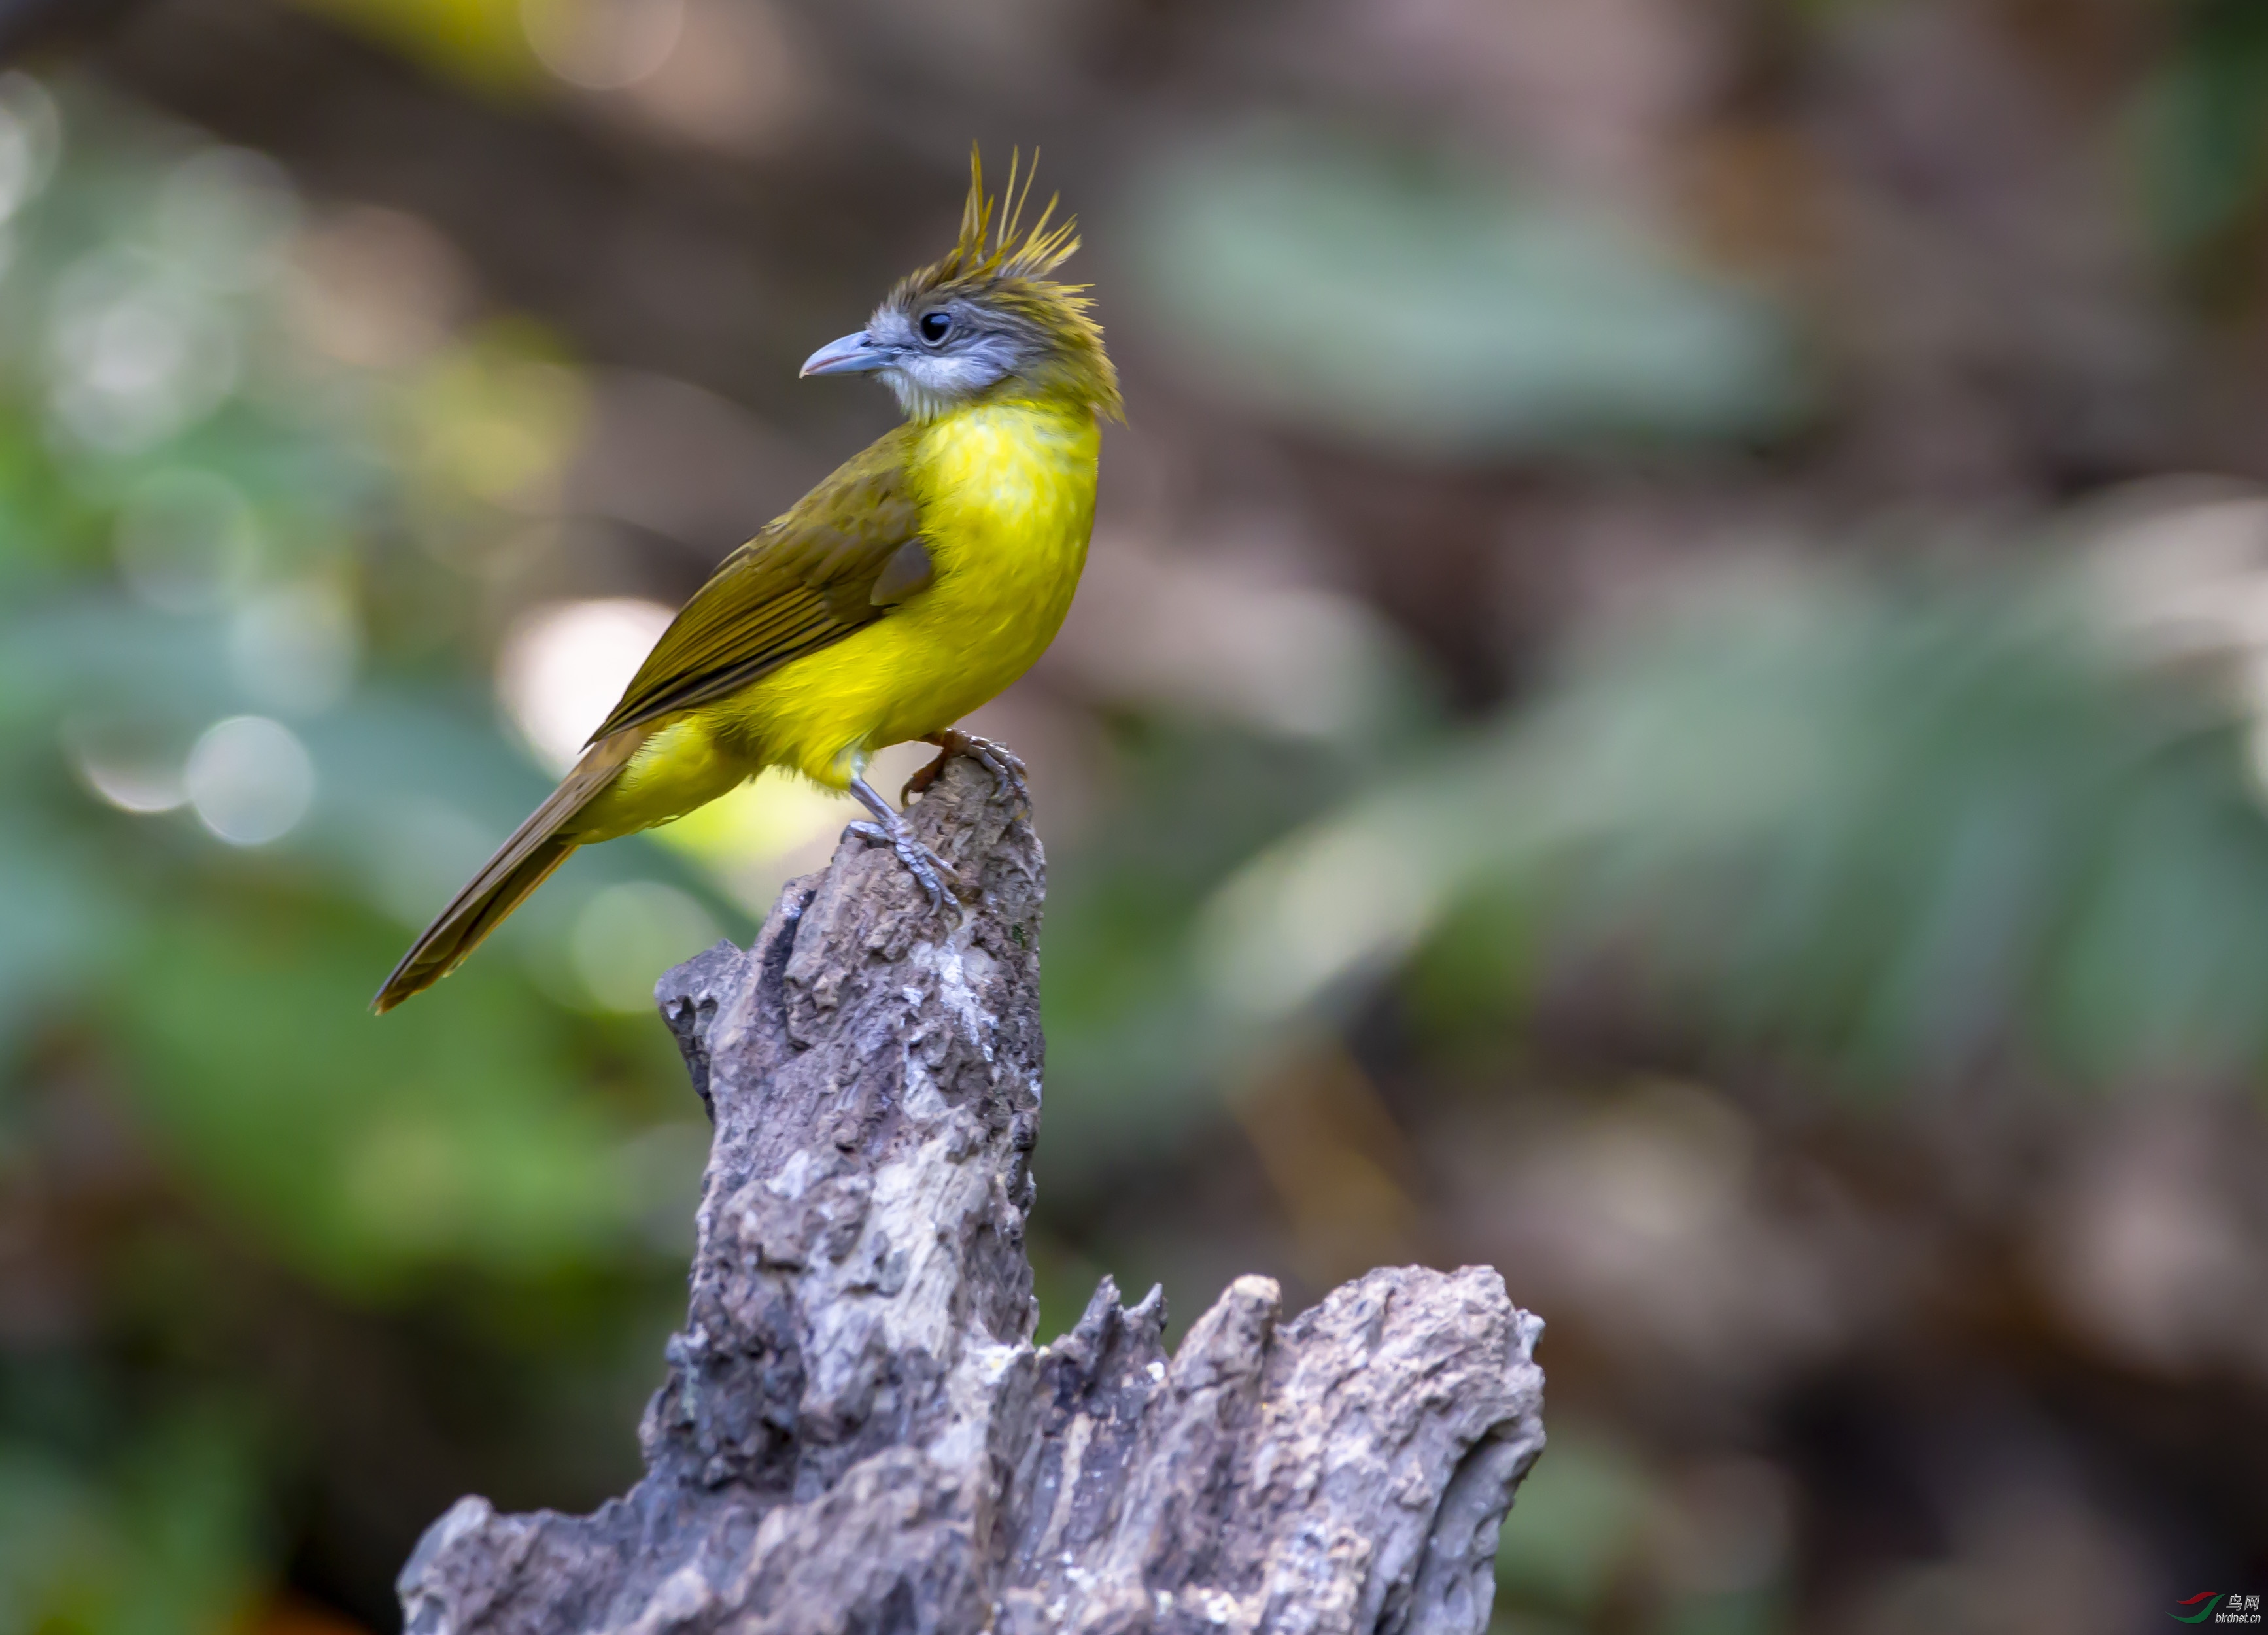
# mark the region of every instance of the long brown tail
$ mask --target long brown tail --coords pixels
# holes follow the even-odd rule
[[[563,826],[607,788],[649,735],[644,728],[618,733],[592,747],[560,784],[441,911],[405,954],[373,998],[372,1010],[381,1014],[439,981],[454,968],[567,858],[580,843]]]

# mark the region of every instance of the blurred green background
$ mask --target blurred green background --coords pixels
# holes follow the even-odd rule
[[[770,780],[664,832],[582,854],[459,976],[381,1023],[364,1005],[405,941],[523,813],[713,562],[893,417],[881,393],[792,375],[950,236],[968,141],[1043,147],[1127,381],[1086,586],[1055,651],[977,723],[1028,758],[1050,861],[1049,1101],[1035,1232],[1045,1336],[1066,1326],[1102,1271],[1192,1317],[1238,1272],[1278,1275],[1295,1307],[1376,1263],[1491,1263],[1547,1322],[1552,1443],[1504,1534],[1497,1621],[1506,1635],[2132,1631],[2201,1588],[2268,1581],[2268,17],[2253,0],[114,0],[0,8],[0,1631],[332,1635],[396,1627],[389,1581],[420,1529],[459,1495],[583,1509],[635,1479],[634,1425],[677,1314],[706,1129],[647,996],[667,965],[755,925],[781,881],[819,863],[850,806]]]

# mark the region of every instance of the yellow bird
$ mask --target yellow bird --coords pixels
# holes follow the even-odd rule
[[[942,865],[863,776],[872,754],[893,742],[926,740],[943,752],[908,788],[923,788],[953,755],[971,754],[1020,792],[1021,765],[999,747],[954,731],[954,723],[1021,677],[1051,642],[1070,607],[1090,542],[1101,420],[1122,412],[1115,371],[1081,290],[1048,277],[1080,244],[1071,219],[1051,226],[1055,200],[1020,238],[1015,169],[999,201],[987,196],[976,155],[958,243],[941,261],[902,280],[861,329],[814,352],[802,375],[875,373],[894,391],[907,417],[729,556],[666,629],[572,770],[420,936],[376,995],[380,1013],[444,977],[577,848],[666,823],[720,797],[766,768],[783,767],[859,799],[873,818],[850,828],[893,852],[939,908]]]

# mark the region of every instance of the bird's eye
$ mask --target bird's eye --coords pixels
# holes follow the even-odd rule
[[[951,313],[942,310],[933,310],[922,314],[917,322],[918,334],[924,343],[933,346],[942,343],[952,333],[954,322]]]

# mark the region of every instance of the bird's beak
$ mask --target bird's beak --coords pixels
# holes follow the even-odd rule
[[[868,332],[861,330],[833,342],[810,355],[799,371],[799,377],[873,372],[885,366],[889,360],[887,350],[876,344]]]

